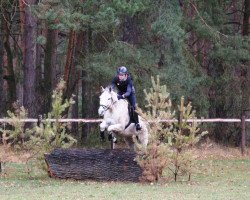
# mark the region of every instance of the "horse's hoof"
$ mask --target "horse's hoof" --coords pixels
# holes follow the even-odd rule
[[[117,143],[117,138],[113,136],[111,135],[113,134],[109,134],[108,136],[108,140],[111,141],[113,141],[113,143]]]
[[[100,134],[100,138],[101,142],[105,142],[105,136],[104,131],[101,131]]]

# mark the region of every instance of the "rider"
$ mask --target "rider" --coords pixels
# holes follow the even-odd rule
[[[121,99],[128,99],[129,102],[132,107],[133,118],[135,122],[136,128],[137,131],[141,130],[141,126],[140,126],[137,112],[135,111],[136,109],[136,101],[135,90],[132,79],[128,72],[127,68],[124,66],[120,66],[117,71],[117,75],[113,78],[112,83],[112,88],[117,87],[118,91],[118,100]]]

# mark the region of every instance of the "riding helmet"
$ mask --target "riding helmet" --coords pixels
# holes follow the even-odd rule
[[[117,74],[123,74],[121,75],[128,74],[128,71],[126,67],[124,66],[122,66],[118,68]]]

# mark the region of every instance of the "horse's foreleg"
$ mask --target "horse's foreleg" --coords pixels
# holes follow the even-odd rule
[[[105,130],[108,126],[108,125],[106,121],[101,121],[103,122],[99,125],[100,127],[100,131],[102,132],[106,131]]]
[[[115,133],[111,132],[109,132],[109,137],[108,135],[109,139],[110,143],[111,141],[111,149],[115,149],[115,144],[117,143],[117,139]]]
[[[124,126],[123,126],[120,124],[116,124],[114,125],[110,125],[107,130],[109,131],[107,132],[120,132],[124,131]]]
[[[107,121],[103,121],[100,125],[100,137],[101,141],[105,141],[105,136],[104,132],[105,130],[108,126],[109,125],[105,122]]]

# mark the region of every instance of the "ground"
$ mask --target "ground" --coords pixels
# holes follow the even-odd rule
[[[57,180],[48,178],[46,173],[41,173],[35,170],[31,177],[26,174],[24,163],[28,155],[21,155],[17,156],[9,152],[4,152],[2,148],[0,154],[1,158],[5,158],[8,162],[5,166],[4,172],[0,177],[0,200],[11,199],[84,199],[141,199],[145,200],[152,199],[182,199],[186,200],[201,199],[216,199],[220,200],[237,199],[246,200],[250,199],[250,157],[248,153],[246,156],[241,156],[240,150],[236,148],[221,147],[213,143],[208,143],[195,150],[197,158],[196,167],[192,177],[191,181],[187,181],[186,176],[176,182],[170,180],[165,182],[148,184],[136,183],[106,182],[99,182],[87,180],[83,181],[65,180]]]

